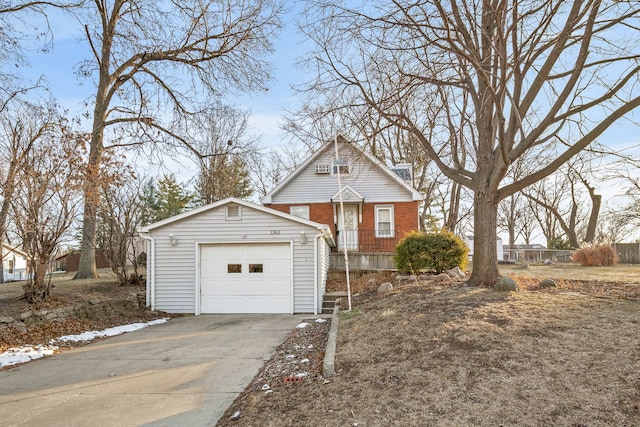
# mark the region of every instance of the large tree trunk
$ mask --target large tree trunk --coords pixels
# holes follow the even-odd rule
[[[447,215],[445,223],[445,227],[448,231],[455,232],[455,228],[458,222],[459,218],[460,202],[461,190],[462,186],[458,183],[454,182],[453,181],[450,195],[449,206],[449,211]]]
[[[95,256],[96,242],[97,211],[100,198],[100,172],[104,147],[103,143],[106,117],[110,102],[109,87],[110,79],[109,70],[111,46],[113,39],[112,33],[103,40],[99,79],[94,109],[89,155],[87,166],[85,173],[83,223],[81,247],[81,254],[75,279],[93,278],[97,277]]]
[[[593,187],[587,186],[592,202],[592,207],[591,212],[589,218],[588,225],[585,238],[585,242],[590,243],[594,241],[596,232],[599,214],[600,209],[602,200],[602,196],[595,194],[595,190]]]
[[[103,147],[101,133],[95,133],[92,137],[89,157],[85,179],[84,194],[84,204],[81,252],[78,268],[75,279],[98,278],[95,261],[97,212],[100,193],[99,188],[100,164],[101,166]]]
[[[49,299],[53,289],[51,282],[46,280],[47,260],[44,258],[39,258],[36,260],[31,262],[33,273],[33,278],[27,281],[27,283],[23,286],[24,290],[24,296],[28,303],[37,305]]]
[[[477,286],[484,285],[493,286],[499,278],[498,262],[497,255],[497,235],[496,237],[498,203],[495,196],[489,192],[477,191],[474,196],[474,247],[472,273],[468,283],[472,286]]]

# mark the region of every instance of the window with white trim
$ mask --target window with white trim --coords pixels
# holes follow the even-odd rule
[[[290,206],[290,213],[291,215],[305,219],[309,220],[309,205],[301,205],[299,206]]]
[[[375,220],[376,228],[375,233],[377,238],[391,238],[395,236],[394,213],[394,209],[393,205],[376,205],[375,208]]]
[[[333,158],[332,163],[332,174],[337,176],[338,172],[342,175],[346,175],[350,174],[350,160],[345,157],[339,157],[337,158]]]

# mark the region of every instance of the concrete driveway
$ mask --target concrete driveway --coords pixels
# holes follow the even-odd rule
[[[0,426],[213,426],[236,397],[248,385],[259,369],[288,334],[304,317],[288,315],[202,315],[194,317],[183,317],[76,349],[50,358],[37,360],[13,369],[0,372]]]

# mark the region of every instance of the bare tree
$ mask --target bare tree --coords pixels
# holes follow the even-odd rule
[[[138,263],[137,230],[142,224],[144,209],[144,201],[142,197],[142,180],[128,180],[118,185],[103,185],[102,202],[98,211],[97,244],[116,276],[120,285],[132,284],[139,285],[142,279],[138,270]]]
[[[609,240],[618,241],[624,237],[623,230],[635,229],[640,226],[640,160],[634,159],[630,159],[623,162],[616,163],[615,168],[616,172],[613,173],[612,182],[621,189],[620,196],[624,197],[624,202],[621,207],[607,213],[609,231],[606,235],[611,236]]]
[[[28,161],[34,149],[42,139],[49,137],[58,125],[60,120],[52,106],[43,107],[25,103],[14,98],[9,104],[5,104],[5,108],[0,111],[0,182],[1,186],[0,193],[1,200],[0,209],[0,247],[2,247],[7,231],[11,204],[17,189],[21,182],[20,174],[28,167]],[[0,284],[3,280],[3,266],[0,262]]]
[[[94,77],[97,84],[92,117],[93,121],[84,192],[84,211],[80,261],[77,278],[95,277],[95,241],[96,219],[100,193],[98,176],[104,152],[110,147],[141,146],[164,139],[178,143],[197,153],[190,136],[177,133],[178,123],[190,115],[202,111],[201,103],[226,91],[264,89],[271,70],[261,57],[272,50],[271,42],[279,25],[277,0],[250,0],[239,2],[228,0],[195,0],[175,2],[158,2],[151,0],[116,0],[109,2],[94,0],[88,4],[84,17],[80,17],[93,55],[79,67],[79,74]],[[172,115],[176,123],[167,123],[166,115]]]
[[[201,116],[201,122],[191,124],[199,129],[199,135],[193,143],[198,152],[194,157],[199,169],[196,187],[203,203],[207,204],[227,197],[248,198],[252,193],[249,164],[246,160],[257,153],[256,138],[249,134],[249,112],[217,102],[208,109],[208,113]]]
[[[602,196],[596,193],[595,188],[590,182],[588,170],[589,163],[578,157],[569,163],[555,174],[524,191],[525,196],[538,205],[534,208],[537,214],[538,220],[542,228],[547,230],[546,236],[548,246],[555,239],[559,237],[554,225],[557,225],[566,238],[571,248],[578,248],[582,242],[590,243],[595,241]],[[551,217],[556,218],[552,221],[554,227],[542,225],[551,222]],[[585,199],[588,194],[589,204]]]
[[[390,123],[410,133],[419,140],[429,156],[446,176],[474,192],[474,255],[470,284],[493,284],[499,276],[496,245],[497,208],[500,201],[551,174],[640,104],[640,96],[635,89],[640,71],[637,21],[640,11],[639,2],[606,0],[544,0],[533,2],[479,0],[378,1],[361,6],[360,2],[314,1],[307,14],[305,30],[318,47],[311,55],[318,75],[311,88],[321,98],[331,90],[356,92],[361,103],[374,108]],[[503,181],[513,164],[524,156],[534,157],[542,153],[550,156],[532,171],[516,180]],[[456,147],[466,146],[467,160],[463,163]],[[452,134],[449,122],[453,122],[456,132]],[[408,99],[414,106],[405,110]],[[429,137],[432,126],[436,136]]]
[[[21,66],[27,63],[25,56],[25,44],[35,39],[39,42],[39,49],[46,51],[52,48],[53,40],[53,34],[49,25],[48,13],[51,9],[66,10],[72,10],[80,6],[83,0],[75,1],[54,1],[6,1],[0,2],[0,64],[11,64],[11,67],[0,67],[0,99],[10,98],[15,89],[22,84],[18,81],[21,79],[19,71],[11,73],[11,69],[17,70]],[[23,87],[22,92],[29,90]]]
[[[270,149],[264,149],[253,153],[250,158],[250,162],[252,166],[251,173],[252,186],[256,189],[257,195],[262,198],[299,165],[308,155],[308,149],[298,149],[294,146],[286,146]]]
[[[46,280],[45,275],[59,244],[75,221],[80,201],[81,176],[77,173],[81,166],[81,159],[76,155],[79,148],[86,140],[68,132],[62,126],[55,134],[39,140],[36,149],[31,150],[19,175],[20,184],[12,201],[12,209],[17,230],[23,241],[22,247],[29,257],[28,262],[32,275],[24,286],[24,295],[29,303],[37,304],[49,298],[53,288],[51,282]]]

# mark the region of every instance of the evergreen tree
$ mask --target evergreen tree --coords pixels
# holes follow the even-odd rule
[[[253,193],[251,186],[250,174],[247,166],[247,162],[238,155],[226,154],[208,158],[206,164],[201,167],[197,187],[198,192],[203,204],[208,204],[229,197],[233,197],[244,199],[250,197]]]
[[[145,206],[143,218],[143,223],[151,223],[159,221],[184,212],[191,207],[196,198],[195,194],[187,190],[184,185],[179,183],[174,174],[165,175],[155,184],[153,180],[149,180],[147,184],[143,187],[143,193],[141,196],[144,202]]]

